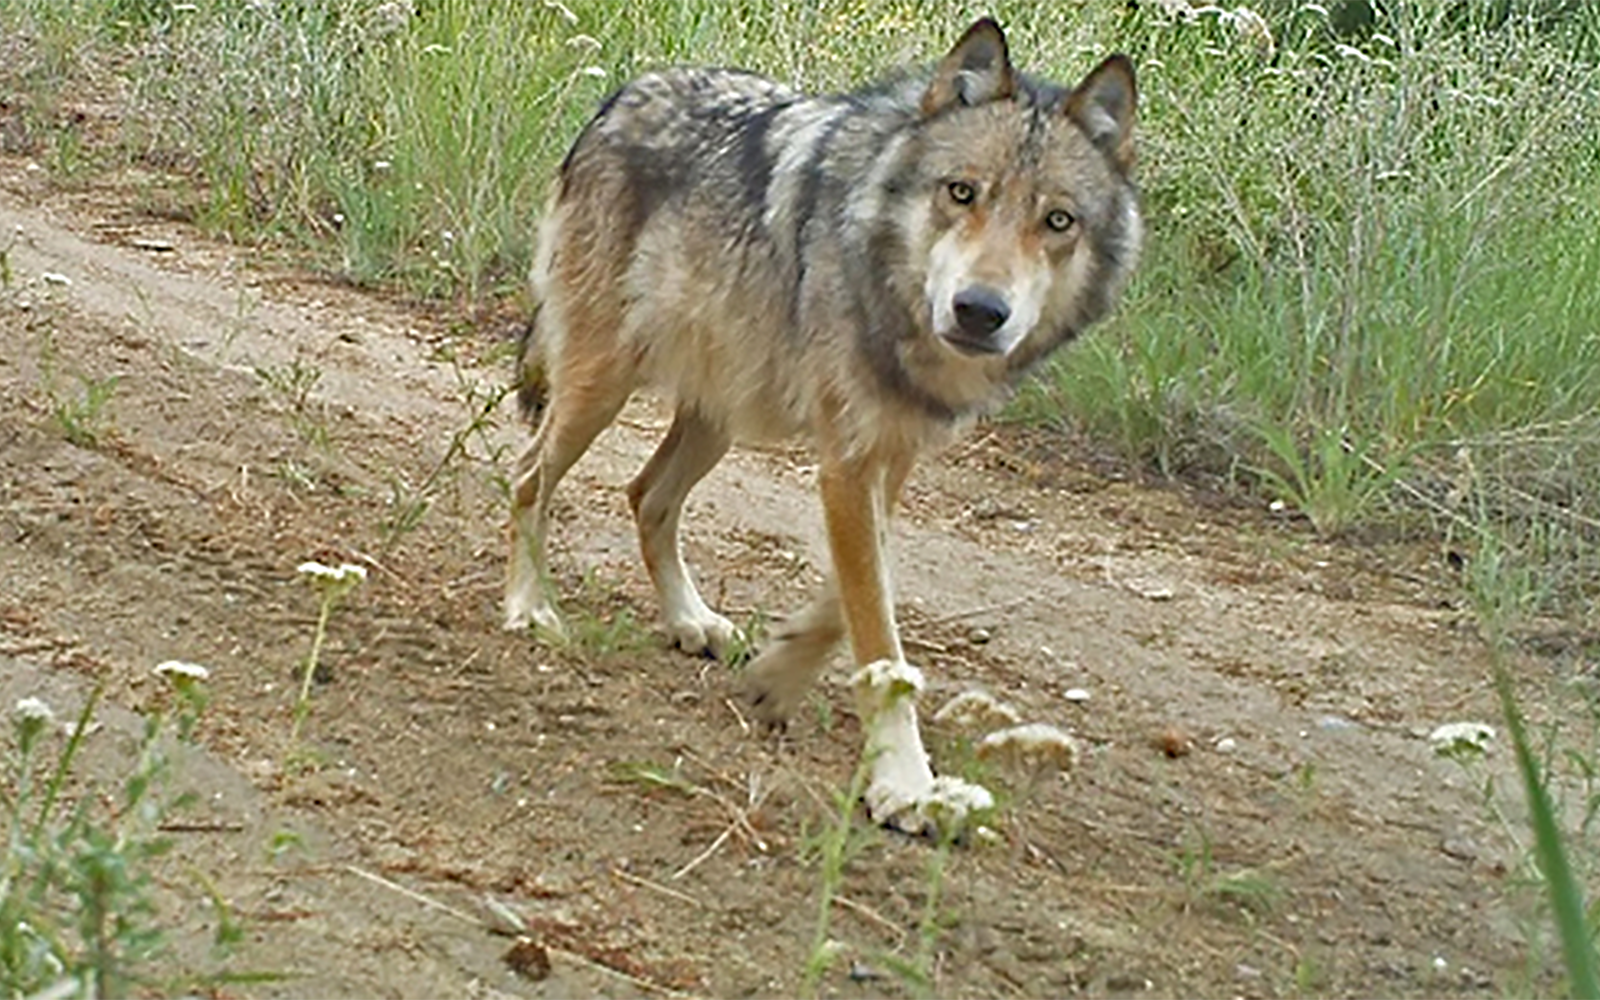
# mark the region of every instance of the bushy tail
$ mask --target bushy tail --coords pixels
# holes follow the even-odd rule
[[[545,374],[543,355],[537,343],[537,330],[539,309],[536,305],[527,323],[518,328],[515,335],[516,343],[514,384],[517,395],[518,410],[523,418],[531,424],[537,424],[547,399],[547,382]]]

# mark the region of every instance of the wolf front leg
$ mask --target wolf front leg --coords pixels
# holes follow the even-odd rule
[[[863,457],[832,454],[825,443],[820,476],[820,489],[839,599],[858,671],[854,681],[866,735],[864,752],[871,777],[864,797],[875,821],[917,834],[927,827],[921,808],[935,784],[920,735],[914,699],[921,684],[918,671],[905,662],[894,619],[893,594],[889,565],[889,529],[893,508],[914,461],[912,456],[870,454]]]

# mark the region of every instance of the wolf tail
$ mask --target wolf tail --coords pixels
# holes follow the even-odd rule
[[[519,414],[530,424],[537,424],[546,402],[548,386],[545,371],[543,355],[537,342],[539,307],[535,306],[527,322],[519,327],[515,333],[516,348],[514,386],[516,391]]]

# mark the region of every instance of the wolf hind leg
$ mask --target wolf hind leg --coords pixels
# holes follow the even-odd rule
[[[587,362],[565,365],[547,404],[536,435],[518,459],[512,494],[509,567],[505,596],[505,629],[518,630],[532,626],[557,639],[565,639],[566,632],[549,593],[546,546],[552,496],[559,482],[605,428],[615,419],[634,387],[630,375],[608,357],[591,357]]]
[[[642,555],[660,600],[667,630],[674,644],[687,653],[726,658],[740,634],[730,620],[712,610],[701,597],[683,560],[679,542],[679,527],[683,506],[689,492],[725,455],[732,441],[726,429],[689,406],[680,406],[666,437],[626,491],[636,521]]]
[[[782,726],[796,712],[806,692],[812,685],[845,635],[845,624],[836,586],[831,578],[821,595],[806,609],[786,620],[774,634],[771,643],[745,671],[742,683],[743,694],[758,719],[769,726]]]

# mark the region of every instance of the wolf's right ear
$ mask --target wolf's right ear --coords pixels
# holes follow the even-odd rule
[[[1074,119],[1096,146],[1109,153],[1124,170],[1131,168],[1135,157],[1132,136],[1137,98],[1137,88],[1133,64],[1127,56],[1119,54],[1107,58],[1080,83],[1068,97],[1065,106],[1066,113]]]
[[[1015,93],[1015,73],[1010,61],[1005,37],[999,25],[991,18],[985,17],[971,26],[954,47],[939,63],[921,102],[923,115],[931,115],[956,103],[972,106],[1010,97]]]

